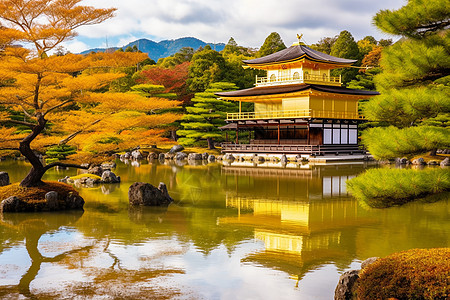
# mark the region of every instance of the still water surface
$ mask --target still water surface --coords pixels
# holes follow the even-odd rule
[[[448,200],[432,203],[415,203],[387,209],[371,209],[359,203],[347,194],[345,181],[364,171],[368,167],[362,164],[330,166],[297,166],[286,170],[260,167],[232,167],[215,164],[204,166],[181,166],[157,164],[127,165],[119,162],[114,172],[121,177],[123,183],[79,189],[86,202],[84,212],[25,214],[4,214],[0,220],[0,299],[302,299],[332,299],[339,275],[352,268],[359,268],[361,261],[371,256],[385,256],[394,252],[415,248],[450,247],[450,206]],[[161,181],[166,183],[170,194],[176,201],[167,208],[129,208],[127,194],[129,186],[136,181],[148,182],[156,185]],[[25,162],[8,161],[0,163],[0,170],[9,172],[12,182],[19,181],[27,172],[29,167]],[[77,170],[53,171],[47,173],[45,180],[52,180],[76,174]]]

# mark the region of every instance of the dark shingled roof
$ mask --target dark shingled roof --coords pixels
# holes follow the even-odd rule
[[[335,86],[331,86],[311,84],[296,84],[294,85],[271,86],[263,87],[254,87],[252,88],[234,91],[216,93],[217,96],[230,97],[237,97],[258,96],[279,94],[299,92],[304,90],[311,89],[318,91],[332,93],[355,95],[370,96],[379,95],[379,93],[375,91],[370,91],[354,89],[350,89],[343,87]]]
[[[334,64],[346,64],[350,65],[356,62],[356,60],[353,60],[335,57],[312,49],[304,45],[294,45],[286,49],[280,51],[263,57],[250,60],[244,60],[243,62],[249,66],[254,65],[266,64],[287,62],[305,57],[305,56],[311,60],[315,61],[326,62]]]

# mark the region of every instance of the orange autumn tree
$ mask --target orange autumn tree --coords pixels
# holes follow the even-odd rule
[[[106,131],[113,136],[136,130],[141,134],[149,136],[154,132],[142,128],[164,121],[145,114],[149,111],[178,105],[175,101],[170,102],[158,99],[149,99],[135,94],[105,93],[109,84],[125,75],[116,71],[122,68],[132,66],[148,57],[144,53],[102,53],[85,56],[72,54],[60,56],[50,55],[51,51],[63,42],[76,36],[75,30],[80,26],[96,24],[112,17],[115,9],[98,9],[88,6],[79,5],[80,0],[0,0],[0,29],[2,34],[0,52],[0,133],[0,149],[17,149],[28,159],[32,166],[30,171],[19,185],[26,187],[42,185],[42,177],[46,171],[55,166],[81,167],[77,165],[57,162],[44,166],[33,150],[41,150],[47,146],[79,140],[77,146],[87,146],[82,142],[95,135],[99,136],[101,146]],[[169,123],[176,116],[165,116]],[[80,138],[89,131],[89,136]],[[23,117],[17,119],[18,114]]]

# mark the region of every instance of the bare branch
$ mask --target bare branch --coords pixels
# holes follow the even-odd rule
[[[36,124],[23,121],[14,120],[8,119],[0,119],[0,123],[12,123],[22,125],[29,126],[27,127],[33,128],[37,125]]]
[[[93,122],[85,127],[85,128],[79,130],[71,134],[67,137],[59,142],[58,145],[62,145],[65,144],[74,138],[79,134],[90,127],[101,121],[101,119],[98,119]]]
[[[50,108],[45,112],[43,116],[45,117],[48,113],[67,104],[73,101],[72,99],[68,100],[67,100],[61,103]]]

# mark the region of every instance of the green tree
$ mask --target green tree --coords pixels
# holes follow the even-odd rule
[[[323,38],[316,43],[317,44],[312,44],[311,47],[313,49],[319,51],[323,53],[329,54],[331,53],[331,49],[333,45],[336,41],[337,40],[337,36],[333,37],[327,37]]]
[[[265,40],[263,44],[259,50],[257,54],[257,57],[261,57],[286,49],[286,46],[281,38],[281,36],[276,32],[272,32]]]
[[[160,58],[158,61],[157,65],[160,67],[165,68],[169,68],[174,67],[181,64],[185,62],[190,62],[195,52],[193,48],[189,47],[183,47],[176,53],[175,54],[165,58]]]
[[[193,55],[189,69],[189,71],[187,83],[191,92],[200,92],[205,90],[211,83],[221,81],[224,77],[226,66],[225,60],[222,55],[218,52],[214,50],[207,44],[201,51],[198,51]]]
[[[427,5],[423,5],[423,1],[415,0],[410,0],[407,5],[395,11],[384,10],[379,12],[374,18],[375,24],[386,33],[403,35],[404,38],[384,50],[381,62],[383,72],[375,77],[376,86],[381,95],[370,100],[365,107],[365,115],[371,120],[380,122],[391,126],[383,128],[376,128],[367,130],[362,137],[370,152],[377,158],[394,158],[400,156],[409,156],[429,151],[435,154],[436,148],[450,148],[450,132],[448,128],[450,111],[450,59],[450,31],[444,28],[449,25],[450,7],[448,1],[442,0],[427,1]]]
[[[199,145],[197,146],[204,146],[205,139],[209,149],[214,149],[214,142],[223,140],[223,133],[217,128],[224,125],[225,125],[226,113],[236,109],[236,104],[218,99],[215,95],[216,92],[227,91],[238,89],[236,85],[232,83],[222,82],[211,83],[208,89],[203,92],[196,93],[194,97],[191,101],[194,103],[193,106],[186,107],[187,113],[183,117],[181,121],[181,126],[183,129],[177,131],[177,134],[182,137],[177,141],[182,145],[187,146]]]
[[[343,30],[339,35],[334,44],[332,45],[330,55],[341,58],[360,60],[361,56],[358,46],[350,32]],[[338,69],[332,70],[332,75],[337,76],[342,75],[342,83],[346,84],[355,78],[358,73],[358,69],[352,68],[346,68],[344,69]]]

